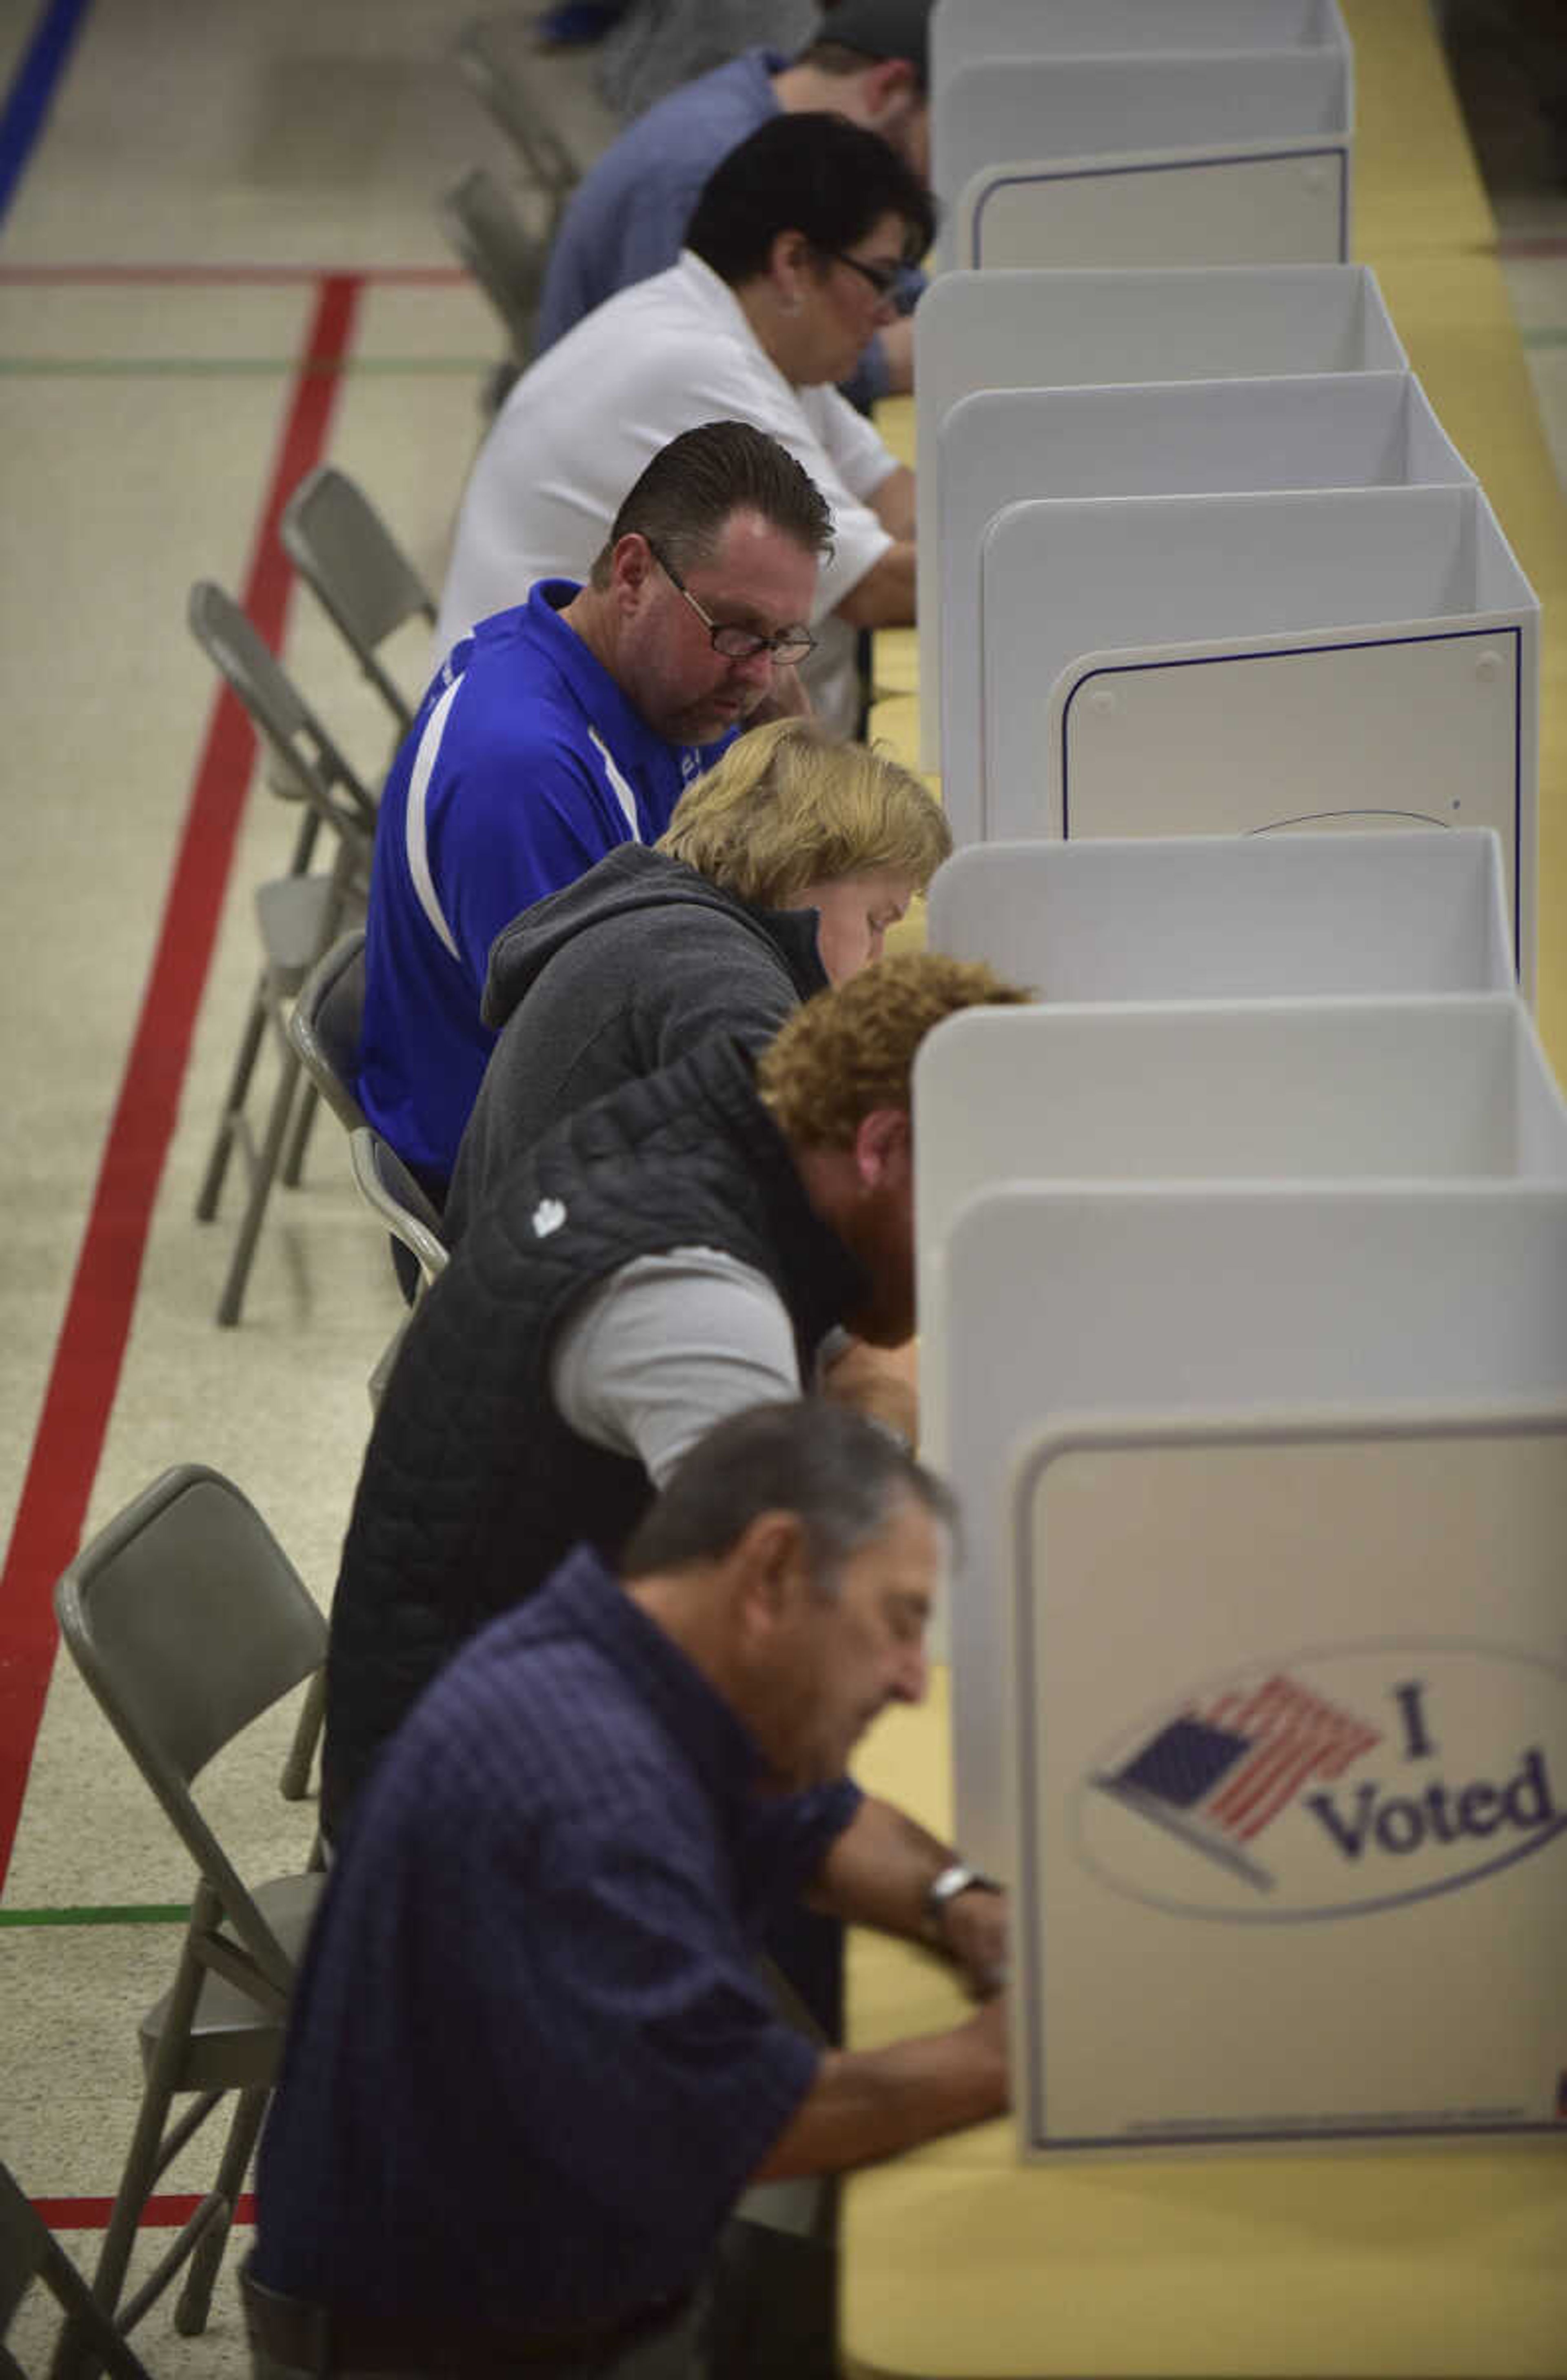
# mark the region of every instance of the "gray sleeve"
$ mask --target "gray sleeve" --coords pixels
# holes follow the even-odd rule
[[[765,1276],[723,1253],[697,1246],[639,1259],[616,1270],[574,1311],[558,1337],[551,1361],[551,1392],[561,1417],[589,1442],[638,1457],[660,1487],[688,1448],[720,1419],[757,1402],[797,1398],[802,1392],[792,1326],[786,1309]]]

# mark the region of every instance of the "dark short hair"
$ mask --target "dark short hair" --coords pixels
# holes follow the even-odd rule
[[[934,200],[923,183],[885,140],[835,114],[804,111],[784,113],[771,119],[723,158],[705,183],[686,229],[685,243],[733,288],[766,271],[778,235],[796,230],[825,255],[843,251],[890,212],[904,222],[903,256],[912,264],[929,248],[935,226]]]
[[[919,1463],[887,1428],[868,1416],[822,1397],[753,1406],[717,1424],[686,1452],[634,1532],[621,1556],[621,1572],[628,1581],[722,1558],[761,1513],[779,1510],[797,1515],[804,1525],[817,1584],[824,1594],[834,1593],[842,1563],[885,1529],[900,1499],[912,1497],[956,1538],[957,1508],[950,1488]]]
[[[707,559],[728,520],[736,511],[752,511],[807,552],[822,559],[832,552],[832,516],[827,502],[803,466],[779,441],[747,422],[711,421],[681,433],[655,454],[623,501],[592,568],[592,584],[601,590],[608,583],[611,556],[621,537],[638,532],[683,572]]]

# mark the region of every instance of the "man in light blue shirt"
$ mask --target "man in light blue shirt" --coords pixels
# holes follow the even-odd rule
[[[536,357],[616,290],[662,271],[676,261],[695,202],[712,167],[762,124],[780,113],[828,110],[882,136],[924,179],[928,159],[926,39],[930,0],[840,0],[819,38],[792,63],[775,52],[755,48],[669,93],[629,127],[584,177],[565,211],[549,260],[535,330]],[[874,336],[846,393],[860,405],[912,386],[912,327],[906,317]],[[924,282],[914,272],[905,275],[899,303],[911,306]]]
[[[811,478],[776,441],[746,424],[716,421],[683,434],[656,454],[625,501],[586,588],[563,579],[536,583],[527,602],[482,620],[447,656],[394,763],[381,801],[367,924],[366,991],[357,1088],[367,1116],[439,1202],[494,1038],[479,1014],[492,940],[522,908],[577,878],[619,843],[657,839],[683,791],[773,693],[776,666],[806,653],[819,556],[830,546],[830,514]]]

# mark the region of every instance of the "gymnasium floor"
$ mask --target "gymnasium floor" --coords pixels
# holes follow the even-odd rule
[[[213,1323],[233,1217],[198,1227],[191,1206],[253,972],[252,887],[285,864],[295,820],[258,781],[183,620],[189,582],[210,575],[244,601],[367,773],[385,759],[383,717],[265,535],[278,504],[310,465],[327,455],[361,480],[434,585],[500,339],[486,307],[449,261],[431,202],[466,166],[506,154],[446,57],[465,8],[447,0],[0,0],[0,361],[6,546],[0,641],[11,760],[0,927],[18,964],[0,1053],[4,1109],[0,1509],[14,1516],[0,1603],[0,2152],[88,2265],[133,2119],[135,2016],[167,1983],[188,1875],[166,1826],[53,1646],[49,1588],[79,1541],[167,1463],[197,1457],[228,1473],[252,1496],[314,1589],[326,1593],[369,1421],[365,1379],[401,1313],[382,1242],[350,1184],[338,1129],[322,1118],[302,1186],[274,1200],[237,1330]],[[1528,82],[1496,44],[1504,9],[1464,11],[1465,62],[1518,315],[1559,469],[1567,477],[1567,193]],[[256,1758],[217,1780],[213,1815],[252,1875],[302,1861],[311,1818],[275,1792],[287,1713]],[[223,2375],[244,2368],[227,2278],[204,2340],[179,2341],[161,2308],[141,2338],[156,2374]],[[585,56],[543,60],[565,134],[586,155],[608,131]],[[201,2153],[169,2177],[164,2220],[210,2169]],[[429,659],[417,634],[399,657],[414,687]],[[26,2362],[47,2325],[28,2312],[16,2342]]]

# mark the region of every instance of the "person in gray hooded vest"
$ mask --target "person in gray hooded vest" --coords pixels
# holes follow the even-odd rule
[[[445,1212],[450,1236],[456,1239],[516,1157],[573,1108],[674,1061],[718,1030],[759,1049],[799,1002],[881,957],[884,938],[951,850],[951,833],[938,804],[910,771],[863,746],[835,744],[809,721],[785,719],[751,731],[684,795],[657,845],[624,844],[570,885],[522,911],[492,944],[481,1019],[500,1035],[459,1149]]]

